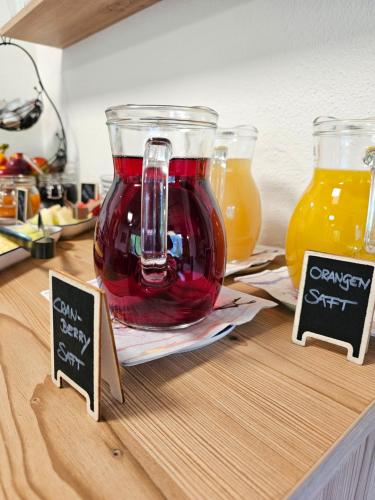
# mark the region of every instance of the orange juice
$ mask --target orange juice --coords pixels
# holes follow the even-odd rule
[[[3,192],[0,196],[0,218],[15,218],[16,214],[16,204],[15,197],[11,192],[10,194],[7,192]]]
[[[2,194],[0,197],[0,217],[7,218],[12,218],[16,217],[16,194]],[[27,213],[28,217],[32,217],[39,212],[40,204],[40,196],[38,191],[33,192],[29,189],[28,204],[28,211]]]
[[[16,210],[17,188],[27,190],[28,194],[28,198],[27,217],[31,217],[38,213],[40,206],[40,195],[36,185],[36,179],[32,176],[12,176],[4,175],[0,177],[0,218],[16,218]]]
[[[41,198],[40,200],[40,195],[38,191],[34,192],[30,192],[29,195],[29,213],[30,217],[31,217],[38,213],[40,208]]]
[[[246,261],[252,254],[255,245],[259,235],[261,222],[261,209],[260,198],[258,190],[251,173],[251,160],[242,158],[229,158],[224,162],[214,158],[211,167],[211,185],[220,207],[223,217],[225,225],[227,240],[227,262],[242,261]]]
[[[370,170],[323,169],[316,167],[313,179],[294,210],[289,226],[286,244],[286,256],[289,272],[295,287],[298,288],[301,274],[302,263],[305,250],[313,250],[357,258],[374,260],[375,256],[367,253],[364,248],[364,240],[370,184]]]

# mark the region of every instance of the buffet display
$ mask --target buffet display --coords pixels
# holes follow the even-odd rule
[[[39,157],[30,158],[22,153],[16,153],[6,156],[9,145],[3,144],[0,149],[0,270],[10,266],[32,255],[42,258],[53,257],[54,251],[34,252],[36,247],[42,248],[41,243],[51,236],[54,241],[60,238],[71,238],[94,227],[100,204],[100,198],[84,202],[80,201],[80,187],[76,182],[73,174],[61,173],[51,173],[49,163],[45,158]],[[27,205],[20,211],[19,205],[22,200]],[[39,241],[38,245],[29,245],[30,241]],[[19,216],[21,212],[25,212],[25,218]],[[20,192],[24,197],[19,197]]]
[[[196,324],[204,320],[203,332],[217,306],[225,275],[257,271],[283,253],[282,249],[256,247],[261,225],[261,204],[259,192],[252,175],[252,162],[258,130],[248,125],[217,129],[218,114],[214,110],[203,107],[127,105],[109,108],[106,112],[115,176],[101,176],[102,200],[98,195],[98,186],[94,183],[77,184],[73,174],[56,173],[45,158],[15,153],[7,157],[7,144],[0,147],[0,269],[27,257],[48,258],[54,256],[52,240],[71,237],[96,226],[94,241],[94,263],[97,279],[96,284],[105,294],[112,321],[123,326],[126,337],[134,332],[144,332],[144,346],[150,345],[149,331],[181,330],[181,336],[195,328],[199,338],[204,335]],[[329,262],[345,260],[336,268],[361,269],[361,262],[371,260],[375,246],[375,192],[372,188],[372,172],[375,162],[375,122],[371,120],[341,120],[333,118],[319,118],[314,121],[314,157],[315,169],[312,181],[296,207],[290,221],[286,244],[286,268],[254,276],[237,278],[246,283],[257,284],[289,307],[294,307],[297,300],[304,259],[308,251],[323,252]],[[319,318],[345,304],[349,319],[338,315],[343,324],[350,324],[350,307],[358,303],[348,297],[332,297],[315,289],[305,293],[300,310],[316,311],[312,304],[323,308]],[[363,363],[363,355],[371,324],[362,318],[353,334],[364,340],[360,355],[347,358]],[[324,270],[324,280],[340,286],[346,278],[343,273]],[[326,332],[322,337],[331,337],[325,325],[318,325],[315,331]],[[368,310],[372,307],[373,293],[367,290]],[[222,331],[227,333],[233,325],[227,324]],[[213,338],[217,341],[220,332],[215,331]],[[304,345],[303,331],[299,342]],[[236,302],[228,307],[241,307]],[[311,279],[304,273],[303,280]]]

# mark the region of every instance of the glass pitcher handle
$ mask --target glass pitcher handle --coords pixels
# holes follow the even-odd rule
[[[370,167],[371,175],[371,180],[369,200],[365,233],[365,250],[369,253],[375,254],[375,147],[369,147],[366,152],[365,156],[363,160],[366,165]]]
[[[162,284],[167,276],[167,241],[168,219],[168,187],[169,163],[172,153],[172,147],[169,140],[162,138],[152,138],[147,141],[143,160],[142,183],[141,214],[141,260],[142,276],[145,282],[151,285],[155,285]]]

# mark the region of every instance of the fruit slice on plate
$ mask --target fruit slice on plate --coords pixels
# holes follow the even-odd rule
[[[73,209],[69,207],[57,205],[53,205],[52,207],[48,208],[43,208],[40,212],[42,219],[44,225],[54,225],[63,226],[81,223],[83,221],[78,219],[74,218],[73,213]],[[32,224],[38,224],[38,215],[36,215],[28,221]],[[92,216],[90,216],[84,221],[90,220]]]

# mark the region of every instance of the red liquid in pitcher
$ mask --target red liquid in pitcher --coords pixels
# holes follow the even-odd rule
[[[151,285],[142,278],[140,258],[141,218],[141,195],[142,157],[114,157],[116,176],[113,184],[104,201],[97,225],[94,252],[95,267],[101,286],[105,290],[111,311],[114,316],[130,325],[148,328],[170,328],[194,323],[208,315],[213,308],[223,280],[225,267],[225,237],[220,213],[210,189],[207,178],[209,159],[174,158],[170,161],[168,190],[168,240],[167,277],[163,284]]]

